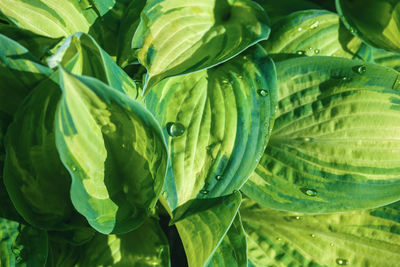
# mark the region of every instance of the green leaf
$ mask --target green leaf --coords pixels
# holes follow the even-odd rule
[[[400,71],[400,54],[395,52],[392,52],[381,49],[373,49],[373,59],[376,64],[388,67],[395,69],[396,71]]]
[[[295,12],[285,17],[273,24],[270,37],[267,41],[263,42],[263,46],[272,57],[277,60],[291,56],[314,56],[318,55],[323,56],[331,56],[353,58],[362,45],[362,41],[353,35],[340,23],[340,19],[337,14],[323,10],[307,10]]]
[[[19,28],[14,25],[0,24],[0,32],[4,35],[13,40],[17,42],[23,46],[29,48],[29,52],[37,58],[41,59],[50,52],[50,50],[56,46],[60,42],[61,38],[51,38],[35,34],[29,31],[25,30]]]
[[[69,174],[60,161],[55,144],[54,120],[57,106],[61,93],[57,85],[51,79],[47,79],[38,86],[23,103],[15,116],[13,123],[9,126],[6,138],[6,154],[4,174],[4,182],[11,199],[18,211],[27,222],[39,228],[54,229],[60,228],[62,224],[74,214],[74,209],[69,198],[70,180]]]
[[[387,206],[370,210],[314,215],[284,212],[261,207],[250,201],[245,201],[240,208],[244,227],[247,234],[249,257],[255,266],[300,266],[339,266],[343,265],[354,266],[396,266],[400,260],[400,202]]]
[[[16,42],[1,34],[0,35],[0,111],[7,113],[12,115],[27,94],[41,81],[51,74],[52,70],[38,63],[29,52],[28,50]]]
[[[27,30],[40,35],[52,38],[66,37],[76,32],[89,32],[90,27],[96,20],[98,16],[96,11],[88,1],[84,1],[64,0],[61,5],[58,1],[52,0],[32,0],[28,1],[22,0],[2,0],[0,3],[0,11],[11,21],[20,28]]]
[[[170,261],[168,241],[158,223],[153,219],[147,219],[143,225],[139,228],[126,234],[120,235],[108,235],[97,234],[94,239],[82,248],[81,256],[76,266],[80,266],[84,267],[89,266],[138,266],[142,267],[161,266],[170,266]]]
[[[172,211],[190,199],[201,198],[211,198],[229,194],[241,187],[255,168],[269,137],[269,131],[272,127],[272,120],[277,98],[276,77],[274,64],[261,47],[257,45],[244,53],[228,62],[214,68],[182,76],[169,78],[164,80],[153,88],[146,97],[146,104],[156,117],[162,127],[169,146],[170,161],[163,195]]]
[[[140,22],[140,14],[145,6],[146,2],[145,0],[137,0],[132,2],[127,6],[127,10],[124,15],[121,19],[120,26],[118,34],[118,44],[117,61],[118,65],[124,67],[136,60],[134,53],[131,47],[131,42]]]
[[[61,46],[57,52],[50,58],[48,60],[49,65],[54,67],[60,64],[69,69],[72,73],[82,75],[94,77],[107,84],[111,87],[125,94],[134,99],[138,97],[138,89],[135,83],[113,60],[96,42],[90,35],[82,33],[77,33],[68,37],[66,41]]]
[[[371,208],[387,204],[400,199],[399,139],[400,113],[399,73],[393,70],[364,62],[331,57],[305,57],[283,61],[277,64],[279,99],[274,128],[267,148],[255,172],[242,189],[246,195],[263,205],[276,209],[292,211],[316,213]]]
[[[194,2],[188,5],[187,1],[175,0],[149,0],[146,5],[141,16],[141,20],[132,42],[132,47],[137,49],[138,59],[148,70],[145,88],[145,93],[157,83],[166,77],[193,72],[214,66],[231,58],[261,40],[267,39],[270,31],[268,17],[262,8],[251,0],[217,0],[207,1],[203,0]]]
[[[160,127],[149,112],[138,103],[99,81],[93,78],[76,76],[61,69],[60,77],[63,94],[56,115],[56,145],[62,161],[72,177],[71,196],[74,207],[87,218],[90,225],[101,233],[121,233],[130,231],[138,227],[142,224],[147,212],[154,207],[163,185],[168,159],[166,145]]]
[[[392,51],[400,52],[400,2],[391,0],[336,0],[336,7],[338,12],[342,17],[343,22],[350,31],[361,39],[374,47],[381,48]]]
[[[237,213],[236,216],[227,233],[218,247],[207,267],[223,267],[227,266],[232,267],[237,267],[246,266],[248,260],[247,257],[247,247],[246,236],[242,224],[241,218],[239,213]]]
[[[176,223],[176,226],[182,241],[186,254],[189,267],[206,266],[211,259],[220,243],[224,241],[223,240],[234,220],[238,210],[241,200],[241,194],[236,191],[232,194],[217,198],[209,199],[193,200],[185,204],[192,208],[184,213]]]
[[[320,6],[312,2],[305,0],[281,0],[277,1],[263,0],[256,0],[256,2],[260,4],[269,16],[272,25],[276,23],[280,19],[294,12],[303,10],[312,9],[322,9]]]
[[[48,246],[48,239],[46,231],[41,230],[20,224],[16,222],[0,218],[0,266],[14,266],[29,267],[44,266],[47,260]]]

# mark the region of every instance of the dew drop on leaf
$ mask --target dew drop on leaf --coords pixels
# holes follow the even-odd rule
[[[296,220],[300,220],[301,217],[300,216],[296,216],[295,218]]]
[[[311,24],[310,29],[316,29],[319,25],[319,21],[315,21]]]
[[[304,55],[307,53],[303,50],[299,50],[295,52],[297,53],[296,54],[300,55]]]
[[[223,175],[218,175],[215,177],[217,181],[221,181],[223,177],[221,176]]]
[[[349,262],[345,259],[342,259],[338,258],[337,260],[336,258],[336,263],[339,265],[347,265],[348,263]]]
[[[264,89],[261,89],[257,90],[257,92],[259,95],[264,97],[268,95],[268,91]]]
[[[316,54],[320,54],[320,50],[319,49],[315,49],[314,52]]]
[[[170,122],[166,124],[168,134],[172,137],[177,137],[183,135],[185,131],[185,127],[180,123],[175,122]]]
[[[317,236],[314,234],[309,235],[313,238],[315,238]]]
[[[75,168],[74,166],[72,169],[73,172],[76,172],[77,170],[76,166]]]
[[[204,189],[199,192],[204,195],[205,195],[209,193],[209,190],[205,189]]]
[[[300,190],[305,194],[308,196],[314,197],[317,196],[317,191],[315,189],[305,188],[301,188]]]
[[[298,31],[302,31],[302,28],[300,27],[299,26]]]
[[[364,74],[365,73],[367,69],[366,70],[366,66],[362,65],[360,66],[358,66],[357,69],[357,73],[362,74]]]

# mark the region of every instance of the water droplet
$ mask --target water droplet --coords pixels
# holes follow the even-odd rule
[[[222,175],[218,175],[215,177],[217,181],[221,181],[223,177]]]
[[[316,54],[320,54],[320,50],[319,49],[315,49],[314,52]]]
[[[309,47],[309,50],[312,51],[314,49],[311,47]]]
[[[268,95],[269,94],[267,90],[263,89],[259,89],[258,91],[257,89],[257,92],[259,95],[264,97]]]
[[[310,142],[314,141],[314,139],[309,137],[307,137],[303,138],[303,141],[306,142]]]
[[[330,243],[330,246],[333,247],[335,245],[332,243]]]
[[[222,81],[223,84],[228,84],[230,82],[226,79],[225,79],[223,80]]]
[[[298,31],[302,31],[302,28],[300,27],[299,26]]]
[[[345,259],[342,259],[338,258],[337,260],[336,258],[336,263],[339,265],[347,265],[348,263],[349,262]]]
[[[342,79],[340,80],[346,81],[350,81],[351,79],[351,77],[344,76],[340,78]]]
[[[124,144],[122,144],[122,148],[125,148],[127,146]]]
[[[77,170],[76,166],[75,168],[74,166],[72,169],[73,172],[76,172]]]
[[[364,74],[365,73],[367,69],[366,66],[362,65],[360,66],[358,66],[357,69],[357,73],[362,74]]]
[[[279,237],[275,239],[278,241],[280,241],[283,240]]]
[[[315,189],[305,188],[301,188],[300,190],[305,194],[308,196],[314,197],[317,196],[317,191]]]
[[[296,216],[295,218],[296,220],[300,220],[301,217],[300,216]]]
[[[303,50],[299,50],[295,52],[297,53],[296,54],[300,55],[304,55],[307,53]]]
[[[243,56],[243,59],[246,60],[247,60],[247,56]]]
[[[168,134],[172,137],[177,137],[183,135],[185,131],[185,127],[180,123],[174,122],[176,123],[170,122],[166,124]]]
[[[319,25],[319,21],[315,21],[310,25],[310,29],[316,29]]]
[[[315,238],[317,236],[314,234],[309,235],[313,238]]]
[[[205,189],[204,189],[200,191],[200,193],[205,195],[209,193],[209,190]]]

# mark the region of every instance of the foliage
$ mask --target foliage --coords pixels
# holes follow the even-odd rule
[[[329,0],[204,0],[194,1],[172,0],[0,0],[0,266],[187,266],[191,267],[294,266],[394,266],[400,262],[400,66],[400,0]]]

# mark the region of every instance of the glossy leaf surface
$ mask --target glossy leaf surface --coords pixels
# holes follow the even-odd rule
[[[241,194],[236,191],[232,194],[227,196],[217,198],[209,199],[194,200],[189,203],[185,203],[191,208],[179,217],[180,219],[175,223],[184,246],[189,267],[205,266],[210,261],[218,246],[222,242],[234,220],[238,210],[241,200]]]
[[[167,0],[163,1],[149,0],[146,5],[141,16],[141,20],[132,42],[132,48],[137,49],[137,56],[140,61],[147,69],[147,78],[145,88],[146,92],[164,78],[176,75],[188,73],[208,68],[223,62],[238,54],[250,46],[268,37],[270,30],[268,18],[263,9],[252,1],[248,0],[235,0],[231,1],[225,0],[203,0],[189,3],[182,0]]]
[[[138,227],[142,224],[148,210],[154,207],[163,186],[168,157],[163,136],[161,130],[151,114],[138,103],[95,79],[71,74],[66,71],[61,71],[60,77],[63,94],[56,116],[56,144],[62,161],[72,176],[71,198],[75,208],[88,219],[89,224],[101,233],[121,233],[130,231]]]
[[[398,73],[390,69],[357,61],[331,57],[309,57],[283,61],[277,64],[279,95],[278,107],[274,128],[267,148],[255,172],[243,188],[243,192],[251,198],[268,207],[283,210],[318,213],[323,212],[369,208],[375,207],[396,201],[400,198],[400,170],[398,166],[400,159],[400,143],[398,138],[400,126],[400,98]]]
[[[163,195],[166,199],[171,210],[194,198],[210,198],[229,194],[240,188],[255,168],[269,137],[269,130],[272,126],[277,95],[275,71],[274,65],[261,47],[257,46],[245,53],[228,62],[214,68],[183,76],[168,78],[153,88],[146,97],[146,105],[156,117],[162,127],[169,146],[170,162]]]
[[[247,201],[243,203],[240,210],[247,237],[249,249],[249,258],[255,266],[343,266],[395,266],[400,259],[400,218],[400,206],[398,202],[388,206],[370,210],[314,215],[309,215],[272,210]]]

